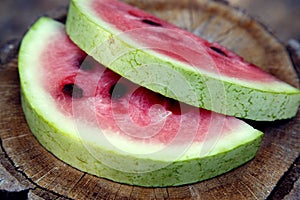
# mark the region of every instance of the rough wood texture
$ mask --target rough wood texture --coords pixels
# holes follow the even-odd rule
[[[17,58],[11,59],[10,53],[15,51],[6,52],[2,50],[0,55],[2,64],[0,68],[0,134],[1,142],[0,155],[1,159],[0,172],[0,190],[23,191],[29,191],[28,196],[32,199],[206,199],[266,199],[280,196],[280,184],[284,184],[284,178],[289,172],[300,151],[300,137],[298,133],[300,129],[300,114],[290,120],[281,121],[270,123],[254,123],[255,126],[265,132],[263,142],[256,158],[250,162],[228,173],[212,179],[195,184],[178,187],[160,188],[146,188],[130,186],[116,183],[81,172],[63,163],[48,152],[35,140],[26,123],[20,104],[20,90],[17,69]],[[275,39],[259,24],[250,19],[244,14],[223,3],[208,1],[184,0],[178,2],[158,0],[144,0],[136,1],[130,0],[129,2],[158,15],[212,41],[217,41],[268,71],[298,87],[298,78],[285,47]],[[4,193],[0,192],[0,197]]]

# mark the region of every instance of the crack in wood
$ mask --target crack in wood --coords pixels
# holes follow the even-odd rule
[[[192,185],[190,185],[189,187],[188,185],[190,193],[192,198],[195,199],[199,200],[200,198],[201,200],[201,196],[198,190]]]
[[[112,199],[113,200],[115,200],[117,198],[117,194],[118,194],[121,188],[121,186],[120,184]]]
[[[129,195],[129,199],[130,199],[134,198],[132,196],[135,186],[133,186]]]
[[[300,152],[299,155],[292,165],[290,167],[278,182],[278,183],[267,198],[267,200],[272,200],[283,199],[293,188],[294,184],[300,177]]]
[[[170,195],[168,187],[167,189],[166,187],[167,199],[170,199]]]
[[[15,192],[3,190],[0,190],[0,199],[7,200],[27,200],[28,198],[29,189],[24,189],[26,190],[23,190]]]
[[[32,190],[32,191],[36,189],[37,188],[41,189],[54,195],[58,197],[62,197],[66,199],[71,199],[71,198],[64,196],[53,191],[49,190],[46,188],[42,187],[37,184],[22,171],[19,168],[15,167],[14,163],[9,156],[6,151],[3,145],[3,142],[1,138],[0,139],[0,147],[8,162],[13,166],[16,171],[20,174],[33,185],[36,186],[32,188],[28,188],[28,189],[23,191],[27,191],[28,190],[27,195],[29,191]],[[1,197],[0,199],[2,199]]]

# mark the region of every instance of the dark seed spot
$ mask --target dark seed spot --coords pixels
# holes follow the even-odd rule
[[[226,53],[225,53],[220,49],[216,47],[211,46],[210,48],[221,55],[226,56],[227,57]]]
[[[66,23],[67,16],[66,15],[62,15],[64,16],[60,16],[59,18],[56,18],[56,20],[64,24]]]
[[[121,83],[116,83],[118,84],[113,85],[110,90],[110,92],[109,90],[112,99],[119,99],[123,97],[127,92],[127,89],[125,85]]]
[[[64,94],[69,96],[73,98],[82,98],[83,96],[83,90],[75,84],[71,83],[72,84],[68,84],[64,85],[63,90],[63,92]]]
[[[180,115],[181,114],[180,103],[176,100],[169,98],[166,99],[168,100],[166,109],[170,111],[174,114],[176,115]]]
[[[142,22],[153,26],[158,26],[156,27],[163,26],[161,24],[148,19],[143,19]]]
[[[132,16],[133,16],[137,18],[142,19],[141,21],[144,23],[154,26],[161,26],[163,25],[159,23],[149,19],[144,19],[148,16],[146,16],[142,14],[138,11],[134,10],[129,10],[128,13],[129,14]]]
[[[93,63],[92,63],[88,61],[84,61],[80,66],[80,69],[86,71],[94,69],[93,68]]]
[[[92,70],[94,66],[93,67],[93,62],[89,61],[88,57],[86,56],[78,60],[78,66],[81,70],[85,71]]]

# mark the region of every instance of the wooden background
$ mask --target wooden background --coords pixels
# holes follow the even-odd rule
[[[245,10],[252,16],[258,17],[260,21],[267,25],[281,40],[285,42],[289,39],[294,38],[300,40],[300,31],[299,20],[294,19],[300,19],[300,0],[226,0],[232,5],[237,6]],[[53,10],[63,9],[65,10],[70,0],[12,0],[1,0],[0,13],[0,28],[1,32],[0,37],[0,44],[2,44],[9,39],[20,38],[32,22],[39,16],[52,11]],[[167,0],[170,2],[174,2],[174,0]]]
[[[261,147],[256,158],[250,162],[230,172],[212,179],[194,184],[179,187],[157,188],[148,188],[129,186],[93,176],[75,169],[62,162],[44,149],[35,139],[28,128],[20,104],[20,91],[17,67],[17,56],[18,42],[13,42],[2,47],[0,57],[1,61],[0,72],[0,134],[1,144],[0,155],[1,159],[0,172],[0,200],[4,197],[11,197],[37,199],[182,199],[284,199],[299,199],[299,187],[300,119],[300,113],[293,119],[274,122],[260,123],[249,122],[265,133]],[[294,41],[289,46],[290,52],[270,34],[266,30],[261,24],[257,23],[243,13],[219,1],[209,1],[185,0],[179,1],[174,4],[167,3],[162,0],[147,0],[133,1],[127,1],[136,5],[208,39],[220,43],[243,56],[249,61],[253,62],[271,73],[295,86],[299,87],[298,77],[290,58],[291,54],[297,66],[299,51],[299,44]],[[9,193],[3,189],[13,191],[19,193]]]

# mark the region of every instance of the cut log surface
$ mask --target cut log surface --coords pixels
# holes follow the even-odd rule
[[[288,120],[264,123],[250,123],[265,133],[261,147],[255,159],[238,168],[220,176],[194,184],[177,187],[159,188],[146,188],[121,184],[87,174],[71,167],[58,159],[40,145],[29,130],[20,103],[20,90],[17,63],[16,42],[2,48],[0,54],[1,61],[0,72],[0,135],[1,143],[0,154],[1,158],[0,171],[0,199],[5,196],[16,195],[21,199],[26,193],[30,199],[206,199],[275,199],[282,198],[291,191],[293,192],[287,197],[298,197],[299,191],[292,190],[294,182],[299,185],[294,175],[292,182],[288,177],[298,169],[298,179],[299,173],[300,133],[300,112],[295,118]],[[242,12],[220,1],[192,0],[172,1],[154,0],[126,1],[180,26],[211,41],[216,41],[242,56],[248,61],[256,64],[272,74],[294,86],[299,87],[298,77],[285,46],[279,42],[261,25]]]

